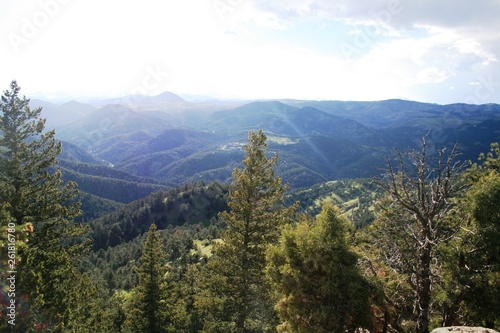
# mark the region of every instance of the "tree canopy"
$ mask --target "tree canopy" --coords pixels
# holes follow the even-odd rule
[[[0,105],[0,201],[9,220],[2,221],[2,225],[7,222],[14,224],[18,238],[16,253],[17,288],[16,297],[19,308],[28,308],[28,314],[19,321],[16,329],[22,330],[44,318],[52,329],[59,330],[76,325],[81,320],[71,307],[80,292],[76,281],[83,277],[78,271],[78,259],[84,252],[87,243],[81,239],[86,229],[73,222],[73,218],[80,214],[79,203],[76,199],[78,186],[73,182],[63,183],[60,171],[53,169],[57,164],[57,155],[62,151],[61,143],[56,141],[54,131],[45,131],[45,119],[40,118],[41,108],[31,109],[28,98],[19,96],[20,88],[14,80],[10,86],[10,90],[4,92]]]
[[[295,226],[289,224],[283,228],[279,243],[270,247],[267,254],[267,272],[272,284],[272,288],[278,300],[276,306],[280,319],[279,332],[298,332],[302,333],[329,332],[353,332],[360,327],[369,328],[371,323],[370,300],[375,294],[372,287],[363,276],[357,265],[358,256],[349,246],[349,230],[351,223],[341,216],[341,212],[331,204],[325,203],[320,214],[313,220],[306,217]]]
[[[260,129],[257,133],[250,131],[248,137],[248,143],[245,147],[244,170],[234,169],[228,202],[229,210],[218,215],[228,228],[222,235],[222,241],[214,247],[214,255],[207,265],[207,289],[205,295],[198,300],[199,306],[206,311],[208,319],[203,330],[207,332],[264,332],[273,330],[276,323],[272,302],[269,298],[268,287],[264,272],[265,262],[265,252],[268,245],[277,242],[280,226],[289,221],[295,206],[287,208],[283,207],[285,186],[281,184],[281,179],[275,175],[273,169],[277,162],[277,156],[266,157],[267,137]]]

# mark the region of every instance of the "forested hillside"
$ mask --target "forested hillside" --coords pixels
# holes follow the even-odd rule
[[[131,240],[147,231],[152,223],[161,229],[189,224],[200,224],[207,227],[212,220],[216,220],[217,214],[227,209],[227,186],[219,183],[211,183],[207,185],[203,183],[197,184],[193,183],[166,191],[159,191],[144,197],[90,222],[95,250],[114,246]]]
[[[332,180],[347,178],[363,178],[377,176],[385,165],[384,156],[390,155],[395,147],[404,150],[417,148],[422,137],[426,137],[429,145],[435,148],[448,147],[458,144],[463,160],[475,160],[480,153],[488,150],[489,144],[499,139],[500,106],[494,104],[482,105],[453,104],[443,105],[397,100],[369,102],[313,101],[288,100],[278,101],[250,101],[190,103],[169,95],[148,98],[123,98],[121,102],[134,101],[123,106],[119,105],[120,100],[102,101],[92,113],[86,113],[78,120],[56,125],[58,138],[77,146],[85,151],[97,161],[138,176],[152,178],[164,184],[175,186],[202,180],[229,182],[233,168],[240,165],[243,154],[241,149],[245,143],[248,130],[263,129],[268,136],[270,152],[278,153],[281,163],[277,166],[279,175],[294,188],[308,187]],[[82,156],[84,163],[95,163]]]
[[[57,132],[45,127],[43,109],[31,107],[14,80],[2,97],[0,119],[0,173],[1,263],[0,331],[25,332],[359,332],[362,328],[372,333],[401,332],[426,333],[437,326],[470,325],[500,328],[500,233],[500,147],[500,105],[438,105],[396,100],[373,102],[301,101],[295,100],[192,104],[169,93],[154,98],[134,99],[134,104],[89,106],[75,102],[60,106],[41,103],[49,115],[71,111],[76,113],[56,123]]]

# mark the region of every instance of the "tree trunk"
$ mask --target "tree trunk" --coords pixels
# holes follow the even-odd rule
[[[428,333],[429,319],[429,313],[431,294],[431,255],[432,245],[427,239],[419,251],[419,267],[417,279],[417,299],[418,315],[416,325],[416,333]]]

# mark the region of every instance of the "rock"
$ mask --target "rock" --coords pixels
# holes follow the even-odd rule
[[[432,331],[431,333],[499,333],[498,331],[481,327],[474,327],[458,326],[455,326],[451,327],[444,327],[438,328]]]

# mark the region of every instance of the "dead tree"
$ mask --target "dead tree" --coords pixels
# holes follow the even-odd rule
[[[379,185],[385,192],[387,197],[385,210],[388,217],[386,223],[391,230],[384,230],[393,237],[400,237],[405,240],[397,245],[385,245],[391,247],[390,257],[385,259],[391,261],[394,266],[399,266],[409,278],[408,282],[414,292],[415,301],[414,308],[417,333],[428,333],[428,329],[432,301],[431,292],[434,282],[433,267],[438,259],[436,255],[436,247],[442,242],[448,241],[460,227],[449,219],[449,212],[454,206],[452,198],[460,188],[460,182],[457,176],[461,167],[455,160],[458,155],[456,145],[448,155],[445,149],[438,150],[438,156],[434,158],[434,163],[430,163],[432,159],[428,156],[427,145],[424,137],[421,151],[404,154],[398,150],[395,163],[387,159],[387,168],[386,177],[379,181]]]

